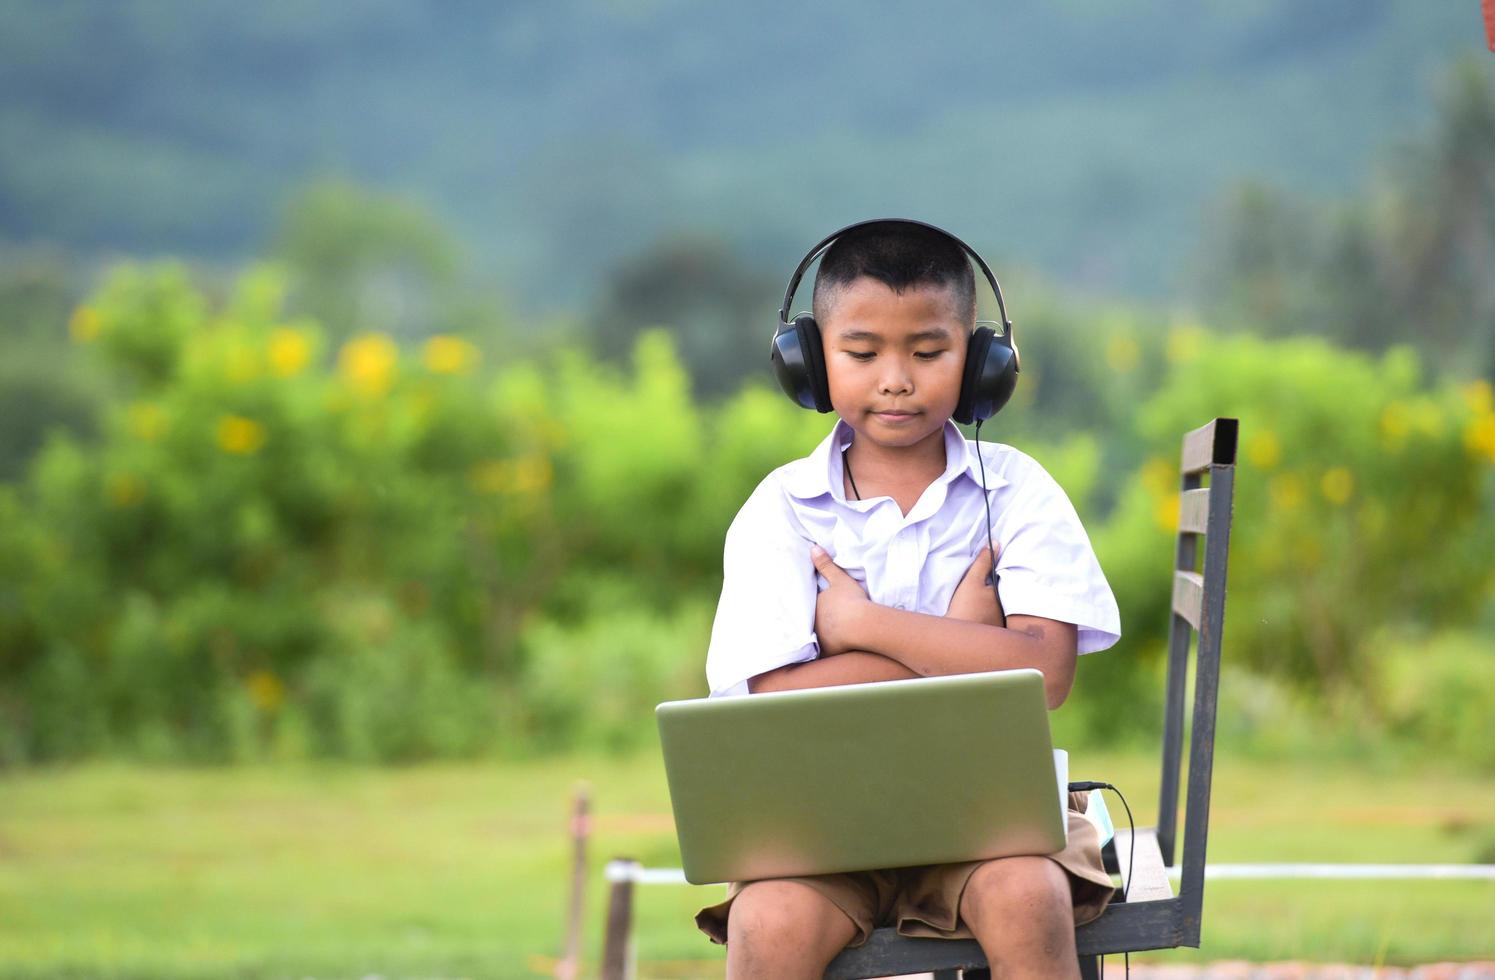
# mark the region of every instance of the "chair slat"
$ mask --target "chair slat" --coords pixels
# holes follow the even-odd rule
[[[973,940],[951,940],[901,937],[892,927],[878,928],[863,946],[844,950],[828,965],[824,980],[855,980],[957,969],[985,968],[987,964],[979,945]]]
[[[1196,631],[1200,628],[1203,593],[1203,576],[1198,573],[1178,570],[1175,574],[1172,602],[1172,609],[1189,622]]]
[[[1236,459],[1238,420],[1231,418],[1217,418],[1209,423],[1188,433],[1183,437],[1182,452],[1182,473],[1200,472],[1212,465],[1234,465]]]
[[[1115,846],[1123,882],[1127,887],[1127,902],[1132,903],[1154,901],[1173,898],[1173,891],[1162,859],[1155,828],[1138,828],[1136,835],[1136,848],[1135,863],[1129,865],[1131,852],[1130,831],[1117,829]]]
[[[1203,533],[1207,530],[1208,512],[1210,493],[1209,487],[1182,491],[1180,501],[1179,532]]]

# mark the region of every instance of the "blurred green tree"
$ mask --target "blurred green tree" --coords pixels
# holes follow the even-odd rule
[[[1436,368],[1463,376],[1495,377],[1495,166],[1495,80],[1481,61],[1471,58],[1456,63],[1445,81],[1433,130],[1407,149],[1370,190],[1355,198],[1325,207],[1256,183],[1235,190],[1210,242],[1202,275],[1202,293],[1225,322],[1275,335],[1323,334],[1344,345],[1378,352],[1395,343],[1412,344]]]
[[[64,431],[86,438],[95,431],[101,394],[90,388],[91,380],[72,356],[68,339],[69,311],[76,298],[73,294],[79,275],[61,255],[33,250],[8,250],[0,254],[0,348],[5,352],[0,361],[0,481],[16,479],[51,431]]]
[[[405,199],[372,191],[345,180],[329,179],[310,184],[285,204],[279,229],[270,254],[290,269],[293,306],[308,313],[325,327],[331,340],[340,341],[358,330],[377,331],[415,340],[441,328],[459,274],[458,250],[452,238],[428,211]]]
[[[610,273],[588,330],[593,348],[614,361],[628,355],[641,331],[662,326],[671,332],[698,395],[717,399],[737,389],[746,379],[762,376],[767,366],[769,342],[774,326],[777,280],[734,252],[719,238],[698,234],[670,236],[624,261]]]

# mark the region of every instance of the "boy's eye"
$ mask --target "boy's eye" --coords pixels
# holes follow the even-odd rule
[[[933,360],[945,353],[945,349],[940,350],[915,352],[915,357],[922,360]]]
[[[845,351],[846,354],[855,360],[860,361],[870,361],[874,356],[874,352],[866,351]]]

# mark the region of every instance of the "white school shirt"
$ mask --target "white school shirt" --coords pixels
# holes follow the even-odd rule
[[[749,497],[726,533],[723,584],[705,667],[712,696],[748,694],[747,680],[776,667],[815,659],[820,651],[813,626],[817,593],[826,583],[814,570],[809,549],[816,543],[865,588],[872,602],[942,617],[960,580],[987,541],[977,449],[951,421],[945,425],[946,471],[928,486],[906,517],[891,497],[847,501],[843,491],[843,453],[855,432],[841,420],[811,454],[770,472]],[[1120,638],[1119,610],[1078,516],[1063,490],[1034,459],[1006,444],[982,442],[986,485],[990,495],[991,535],[998,548],[999,589],[1004,613],[1038,616],[1077,625],[1079,654],[1106,649]]]

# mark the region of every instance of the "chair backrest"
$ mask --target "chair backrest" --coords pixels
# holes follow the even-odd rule
[[[1178,895],[1185,907],[1183,921],[1198,924],[1203,898],[1203,887],[1229,543],[1239,420],[1219,418],[1183,436],[1182,447],[1179,522],[1172,588],[1161,783],[1157,837],[1164,863],[1172,867],[1174,861],[1189,654],[1194,636],[1194,700],[1190,728],[1190,752],[1184,816],[1183,864]]]

